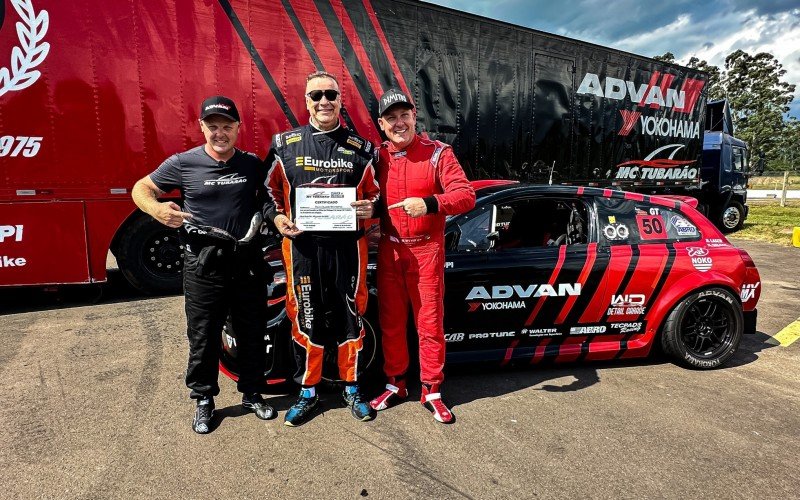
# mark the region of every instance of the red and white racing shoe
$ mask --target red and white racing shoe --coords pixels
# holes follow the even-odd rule
[[[371,408],[377,411],[384,410],[398,403],[407,397],[408,393],[406,389],[406,384],[404,379],[398,379],[394,377],[390,377],[386,386],[386,390],[379,396],[373,399],[370,403]]]
[[[439,384],[428,385],[426,384],[422,384],[421,403],[432,412],[435,419],[439,422],[447,424],[452,423],[456,417],[453,414],[444,403],[441,398],[441,394],[439,391]]]

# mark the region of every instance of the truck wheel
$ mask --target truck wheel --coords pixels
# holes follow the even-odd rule
[[[736,201],[731,201],[723,208],[718,221],[719,226],[724,233],[730,233],[738,230],[742,228],[744,221],[745,214],[743,205]]]
[[[711,288],[695,292],[683,299],[670,313],[664,325],[661,338],[663,351],[674,358],[676,362],[688,367],[700,369],[712,369],[720,366],[733,356],[741,340],[743,329],[743,313],[738,299],[730,292],[721,288]]]
[[[124,228],[119,241],[115,248],[115,254],[120,270],[132,286],[144,293],[154,295],[174,293],[180,292],[182,285],[183,247],[179,241],[177,229],[170,228],[159,223],[146,214],[139,214]]]

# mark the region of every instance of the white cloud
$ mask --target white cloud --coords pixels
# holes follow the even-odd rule
[[[797,86],[790,114],[800,117],[800,9],[794,1],[747,0],[749,1],[714,0],[707,2],[683,1],[647,4],[638,0],[578,0],[566,6],[561,2],[531,2],[527,0],[432,0],[437,4],[619,49],[650,57],[670,51],[684,64],[692,55],[722,68],[726,56],[739,48],[749,53],[768,52],[774,55],[787,71],[782,79]]]

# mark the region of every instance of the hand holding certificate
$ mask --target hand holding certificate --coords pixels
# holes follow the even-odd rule
[[[353,231],[357,230],[356,215],[356,209],[351,205],[356,199],[356,187],[305,187],[296,189],[296,196],[295,203],[297,212],[295,218],[296,227],[303,231]]]

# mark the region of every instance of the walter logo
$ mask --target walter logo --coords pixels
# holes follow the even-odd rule
[[[0,67],[0,97],[8,92],[21,90],[32,85],[40,78],[41,72],[35,69],[46,59],[50,47],[48,43],[43,41],[49,26],[49,15],[46,10],[36,11],[31,0],[9,0],[19,18],[19,22],[5,26],[5,0],[0,3],[3,7],[0,11],[0,27],[8,30],[11,26],[15,26],[18,42],[11,50],[10,65]]]

